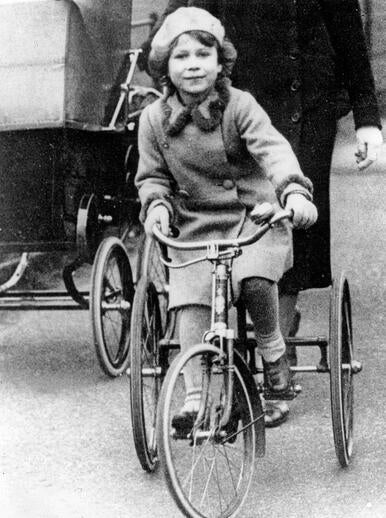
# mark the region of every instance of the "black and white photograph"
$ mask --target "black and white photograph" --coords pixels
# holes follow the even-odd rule
[[[0,0],[0,518],[386,518],[386,376],[386,215],[385,204],[386,182],[386,3],[382,0]]]

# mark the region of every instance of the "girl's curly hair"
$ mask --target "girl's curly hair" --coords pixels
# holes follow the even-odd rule
[[[215,37],[211,34],[204,31],[195,30],[193,31],[189,31],[189,34],[203,45],[209,47],[216,47],[218,54],[218,61],[222,66],[222,70],[217,79],[222,79],[230,76],[237,57],[237,52],[231,41],[226,38],[221,46]],[[165,81],[170,88],[170,80],[168,80],[168,64],[169,58],[178,41],[178,36],[170,46],[167,52],[161,56],[150,53],[148,60],[148,66],[150,75],[155,79]]]

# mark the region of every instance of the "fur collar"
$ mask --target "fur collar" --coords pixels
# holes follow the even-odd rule
[[[176,92],[173,94],[167,93],[162,101],[163,119],[163,127],[165,132],[168,136],[172,136],[176,135],[191,121],[203,131],[208,132],[213,131],[221,122],[224,110],[229,101],[229,80],[223,79],[216,83],[215,88],[202,103],[190,106],[186,106],[182,104]]]

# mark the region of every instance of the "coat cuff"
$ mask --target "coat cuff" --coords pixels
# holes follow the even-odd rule
[[[380,117],[378,105],[373,103],[370,103],[363,107],[354,107],[353,111],[353,115],[355,127],[355,131],[356,130],[361,127],[366,126],[375,126],[382,131],[382,125]]]
[[[312,183],[310,179],[304,176],[295,175],[291,175],[276,188],[276,194],[279,201],[282,207],[284,207],[286,200],[287,196],[295,191],[302,194],[311,201],[313,200],[313,187]]]
[[[174,207],[172,198],[170,195],[157,192],[152,192],[146,199],[142,205],[139,217],[140,222],[143,224],[145,221],[149,211],[158,205],[162,205],[166,207],[169,212],[171,223],[174,219]]]

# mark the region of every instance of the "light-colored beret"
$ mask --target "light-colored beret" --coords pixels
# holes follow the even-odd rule
[[[223,45],[225,31],[223,26],[220,21],[206,10],[194,7],[181,7],[166,17],[160,28],[154,36],[151,46],[151,53],[157,56],[161,56],[168,52],[173,41],[183,33],[191,31],[204,31],[209,33],[214,36],[221,46]]]

